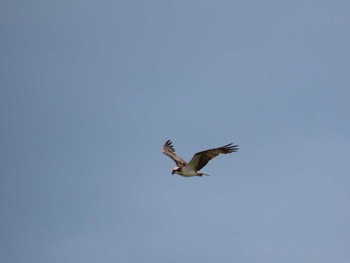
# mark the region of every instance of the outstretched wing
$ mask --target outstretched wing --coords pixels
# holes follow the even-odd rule
[[[198,171],[204,167],[211,159],[219,155],[220,154],[226,154],[239,151],[238,150],[238,145],[232,145],[232,143],[231,143],[224,146],[203,151],[196,153],[188,164],[187,166],[191,166],[194,170]]]
[[[175,150],[173,146],[171,141],[169,140],[167,140],[164,145],[163,148],[163,153],[171,158],[176,163],[177,167],[184,167],[187,163],[182,159],[176,155]]]

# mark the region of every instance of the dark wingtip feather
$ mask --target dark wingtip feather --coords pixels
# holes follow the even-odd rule
[[[164,145],[165,146],[169,147],[172,151],[176,151],[175,150],[170,139],[166,141]]]
[[[240,145],[231,145],[234,143],[229,143],[231,144],[228,144],[220,148],[221,149],[225,151],[225,153],[229,153],[236,152],[239,150],[238,146]]]

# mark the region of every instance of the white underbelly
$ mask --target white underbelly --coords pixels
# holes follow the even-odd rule
[[[186,167],[183,167],[181,173],[182,176],[189,177],[194,176],[198,176],[197,172],[191,169],[186,169]]]

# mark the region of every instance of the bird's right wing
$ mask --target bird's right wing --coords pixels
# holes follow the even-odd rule
[[[163,148],[163,153],[171,158],[176,163],[177,167],[184,167],[187,163],[182,159],[176,155],[175,150],[173,146],[171,141],[169,140],[167,140],[164,145]]]
[[[188,164],[188,166],[193,168],[194,170],[198,171],[204,167],[209,161],[220,154],[226,154],[239,151],[238,150],[238,145],[232,145],[232,143],[231,143],[224,146],[207,150],[196,153]]]

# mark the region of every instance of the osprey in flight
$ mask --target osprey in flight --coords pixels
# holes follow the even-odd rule
[[[238,151],[238,145],[232,145],[232,143],[226,145],[218,148],[215,148],[199,152],[194,155],[189,163],[187,163],[181,158],[176,155],[175,150],[170,140],[167,140],[163,147],[163,153],[171,158],[176,163],[176,167],[173,169],[172,174],[176,173],[177,174],[186,177],[198,176],[209,175],[200,172],[200,168],[201,169],[213,158],[221,154],[226,154]]]

